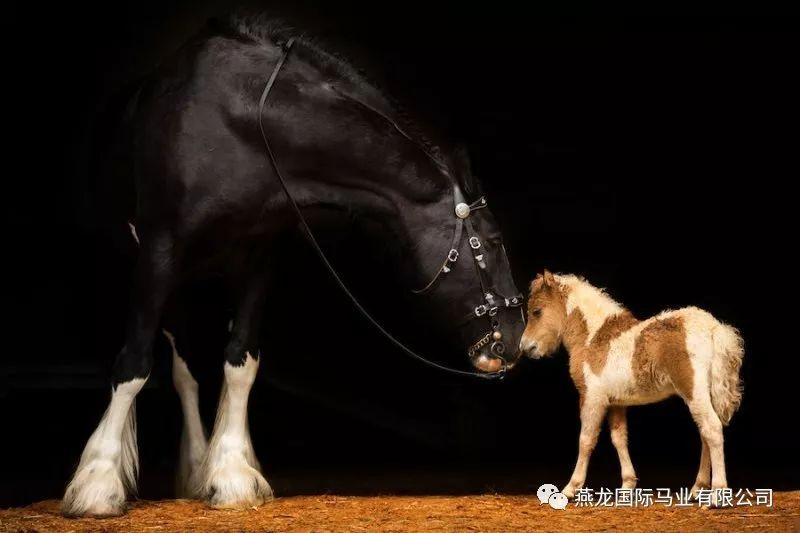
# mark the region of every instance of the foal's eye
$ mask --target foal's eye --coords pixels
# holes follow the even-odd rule
[[[540,308],[536,308],[531,311],[531,314],[536,317],[540,317],[542,313],[542,311]]]

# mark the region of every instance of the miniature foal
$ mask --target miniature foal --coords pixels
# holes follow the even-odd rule
[[[533,358],[551,355],[563,343],[569,354],[569,371],[580,397],[581,428],[578,459],[570,481],[561,492],[571,499],[584,484],[590,455],[596,443],[604,416],[608,413],[611,438],[619,457],[624,488],[634,488],[637,480],[627,447],[626,406],[658,402],[676,393],[685,401],[700,431],[702,446],[700,466],[691,494],[696,497],[699,489],[718,489],[727,487],[723,447],[723,425],[727,424],[741,402],[740,370],[743,354],[743,341],[735,329],[717,320],[710,314],[696,307],[664,312],[641,322],[601,290],[575,275],[554,275],[546,271],[532,282],[528,310],[528,321],[519,348]]]

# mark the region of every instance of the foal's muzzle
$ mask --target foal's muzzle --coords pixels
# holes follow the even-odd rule
[[[519,351],[527,357],[531,359],[539,359],[543,357],[543,356],[536,341],[526,341],[524,337],[520,340]]]

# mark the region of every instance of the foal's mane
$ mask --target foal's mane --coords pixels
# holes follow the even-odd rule
[[[238,11],[222,19],[215,19],[214,23],[246,39],[258,42],[282,45],[292,38],[303,45],[325,68],[329,68],[348,82],[358,87],[376,92],[386,103],[391,117],[433,160],[436,165],[456,180],[468,191],[480,191],[479,187],[471,176],[456,171],[458,153],[450,157],[444,156],[442,147],[431,139],[431,135],[426,130],[414,114],[387,90],[385,86],[377,81],[364,70],[355,66],[353,62],[320,37],[298,29],[283,18],[261,12],[255,13]]]
[[[568,287],[573,294],[579,291],[583,296],[590,295],[600,303],[610,308],[618,308],[623,311],[624,306],[611,297],[604,288],[598,287],[592,284],[583,277],[575,274],[556,274],[555,279],[562,287]]]

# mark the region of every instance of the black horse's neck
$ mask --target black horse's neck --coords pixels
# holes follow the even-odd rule
[[[284,142],[289,146],[279,147],[279,152],[293,154],[286,168],[293,181],[307,176],[302,187],[293,187],[298,205],[308,207],[335,207],[379,222],[384,231],[378,240],[394,243],[406,252],[397,267],[411,288],[438,269],[452,239],[455,222],[453,214],[455,205],[465,199],[455,183],[450,169],[430,143],[407,132],[388,100],[372,86],[357,78],[330,70],[330,64],[320,60],[315,49],[300,44],[293,47],[291,61],[283,62],[288,56],[284,48],[262,97],[262,107],[267,94],[271,99],[266,118],[269,131],[294,131],[294,137],[280,137],[278,143]],[[304,116],[295,118],[290,115],[297,112],[299,101]],[[314,150],[319,146],[336,146],[337,150]]]
[[[367,241],[364,246],[374,251],[383,250],[390,254],[401,281],[408,289],[413,289],[425,283],[439,268],[450,246],[455,225],[453,189],[444,186],[434,191],[417,189],[399,180],[396,184],[390,180],[377,189],[373,181],[355,180],[344,186],[325,182],[308,185],[299,204],[304,210],[318,208],[336,211],[343,218],[363,221],[364,230],[361,234]],[[314,226],[324,230],[318,222]]]

